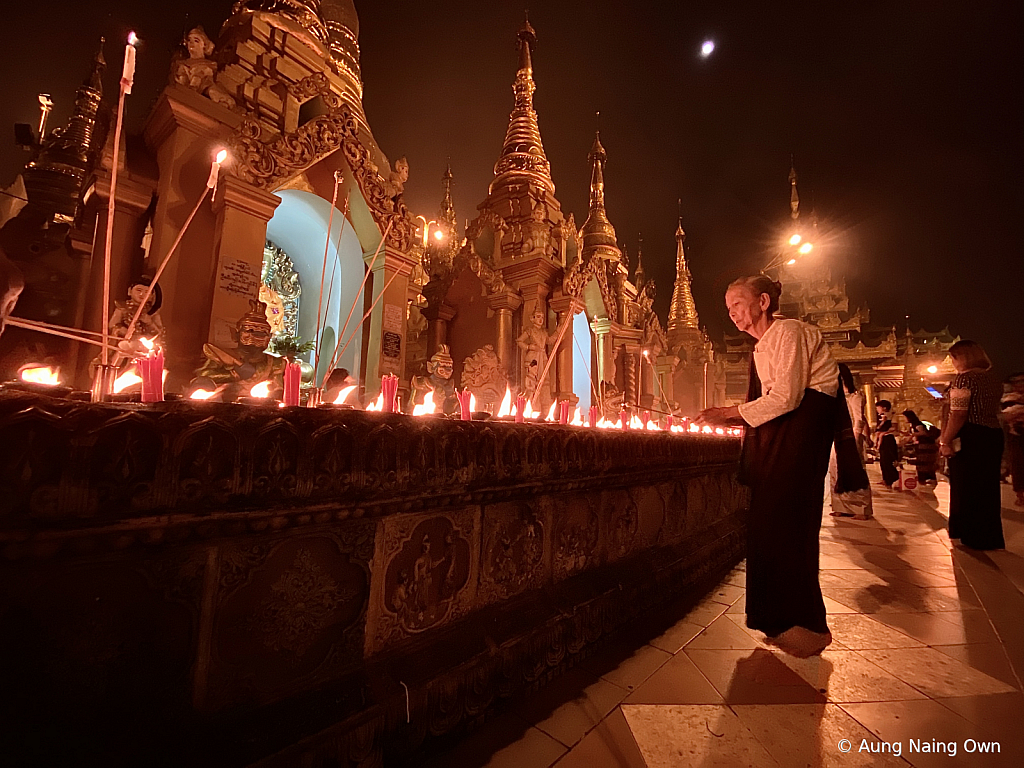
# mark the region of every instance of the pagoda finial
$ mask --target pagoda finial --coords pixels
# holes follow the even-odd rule
[[[692,277],[687,264],[685,249],[685,234],[681,222],[681,199],[679,202],[680,214],[675,235],[677,243],[676,274],[669,314],[667,330],[671,335],[682,329],[688,329],[699,330],[700,326],[694,299],[692,293]]]
[[[603,173],[607,158],[607,154],[600,140],[599,131],[596,131],[593,145],[588,157],[591,164],[591,175],[589,215],[581,230],[585,249],[589,246],[608,246],[616,249],[616,238],[614,228],[608,219],[605,209],[604,188],[604,180]]]
[[[634,276],[634,282],[638,292],[643,288],[647,281],[645,271],[642,262],[642,246],[643,242],[642,233],[638,233],[637,259],[637,263]]]
[[[503,184],[530,182],[541,186],[554,195],[555,190],[550,171],[550,165],[545,155],[532,99],[536,86],[533,79],[532,51],[536,43],[536,33],[527,19],[516,35],[519,57],[518,71],[513,86],[515,101],[501,154],[494,168],[495,178],[490,185],[490,193]]]
[[[102,79],[106,68],[106,63],[104,55],[104,51],[105,37],[101,36],[98,49],[94,57],[92,70],[90,75],[83,84],[102,95],[103,91]]]
[[[791,212],[791,218],[795,220],[800,217],[799,208],[800,204],[797,186],[798,177],[795,168],[791,154],[791,169],[789,175],[789,180],[791,187],[791,198],[790,202]]]

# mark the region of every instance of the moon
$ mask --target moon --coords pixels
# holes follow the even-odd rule
[[[715,48],[715,43],[711,40],[707,40],[702,43],[700,51],[701,56],[706,59],[714,52]]]

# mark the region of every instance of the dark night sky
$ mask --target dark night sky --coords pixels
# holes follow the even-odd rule
[[[589,174],[587,159],[598,109],[607,153],[606,193],[609,216],[632,254],[643,231],[645,266],[659,284],[658,309],[665,316],[673,278],[676,199],[681,199],[698,311],[715,339],[730,325],[721,304],[727,280],[763,266],[787,224],[789,155],[795,156],[805,210],[815,207],[823,235],[815,255],[846,277],[854,304],[869,302],[874,322],[936,329],[945,326],[988,347],[1000,372],[1024,368],[1024,184],[1021,139],[1024,134],[1024,12],[1017,2],[780,3],[738,2],[534,2],[529,13],[539,39],[534,60],[540,126],[563,211],[586,219]],[[405,196],[414,213],[435,214],[444,162],[451,155],[459,220],[471,218],[487,190],[512,105],[516,31],[522,19],[522,2],[358,2],[366,112],[375,135],[388,157],[408,156],[412,172]],[[143,39],[135,92],[129,98],[129,126],[137,129],[165,80],[172,48],[186,26],[202,22],[213,36],[230,9],[228,0],[170,0],[149,6],[136,0],[21,3],[6,15],[9,28],[0,125],[37,121],[36,93],[51,92],[57,104],[51,125],[62,124],[100,34],[113,41],[134,27]],[[1,153],[0,183],[8,184],[23,159],[13,147]],[[120,44],[107,43],[109,89],[121,64]],[[706,62],[697,55],[704,38],[714,39],[718,48]]]

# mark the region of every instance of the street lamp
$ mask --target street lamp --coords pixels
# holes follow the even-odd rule
[[[429,240],[429,233],[430,225],[437,225],[436,220],[427,220],[423,215],[417,215],[416,218],[423,222],[422,231],[422,244],[424,249],[427,248]],[[439,240],[443,237],[443,233],[439,238],[440,230],[439,228],[435,233],[435,238]]]
[[[793,266],[797,261],[800,256],[804,256],[808,254],[813,250],[814,246],[811,242],[804,240],[803,236],[799,233],[793,233],[788,239],[782,250],[762,268],[762,272],[783,266]]]

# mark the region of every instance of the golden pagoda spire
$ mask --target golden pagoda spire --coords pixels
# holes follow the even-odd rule
[[[691,289],[692,277],[687,264],[685,252],[685,232],[681,226],[681,214],[675,235],[677,244],[676,269],[676,276],[670,309],[667,329],[669,333],[684,328],[699,330],[699,320]]]
[[[606,246],[616,249],[616,237],[614,228],[607,217],[604,202],[604,183],[603,172],[607,157],[606,153],[600,141],[599,131],[597,130],[594,143],[588,157],[592,167],[590,191],[590,204],[588,217],[581,230],[584,250],[598,246]]]
[[[532,50],[536,42],[536,33],[527,19],[518,32],[519,66],[513,86],[515,101],[501,154],[494,168],[495,176],[490,185],[490,192],[503,185],[525,181],[538,184],[554,195],[555,188],[550,171],[550,165],[545,155],[532,98],[536,87],[532,74]]]
[[[791,187],[791,199],[790,203],[791,211],[791,217],[794,221],[800,217],[799,208],[800,202],[797,187],[797,173],[791,156],[791,169],[789,175],[789,180]]]
[[[643,288],[643,287],[646,282],[646,273],[642,264],[642,233],[638,235],[637,263],[634,275],[634,284],[638,291]]]

